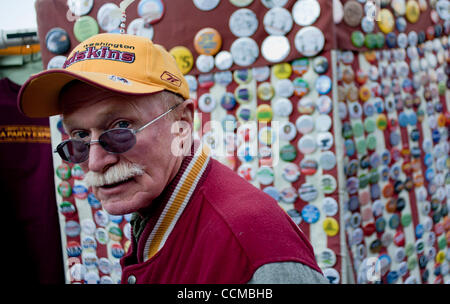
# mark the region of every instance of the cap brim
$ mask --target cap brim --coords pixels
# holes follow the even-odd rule
[[[70,71],[62,69],[51,69],[34,75],[28,79],[20,89],[18,97],[18,105],[20,112],[29,117],[37,118],[53,116],[61,113],[60,107],[58,102],[61,89],[68,83],[73,80],[79,80],[99,88],[125,95],[145,95],[158,92],[163,91],[163,87],[145,84],[139,82],[129,78],[125,79],[118,76],[100,73],[88,72]]]

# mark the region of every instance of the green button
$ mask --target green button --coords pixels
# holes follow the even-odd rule
[[[80,42],[82,42],[87,39],[99,33],[99,29],[97,21],[93,18],[89,16],[85,16],[81,17],[75,22],[74,27],[74,34],[76,39]]]
[[[362,155],[363,155],[367,153],[366,146],[366,141],[364,139],[360,139],[356,144],[357,152]]]
[[[413,253],[414,255],[415,249],[415,248],[413,244],[410,243],[406,245],[405,248],[405,253],[408,257],[412,255]]]
[[[364,34],[360,31],[354,31],[351,35],[351,41],[354,46],[359,48],[363,46],[364,44],[365,39]]]
[[[407,263],[408,269],[409,270],[411,271],[412,270],[416,267],[417,263],[417,261],[415,257],[414,256],[410,256],[408,259]]]
[[[376,42],[376,48],[383,48],[385,43],[385,37],[383,33],[381,32],[379,32],[375,34]]]
[[[353,126],[352,128],[353,130],[354,137],[357,138],[363,136],[364,132],[364,130],[363,126],[360,122],[356,122]]]
[[[438,248],[441,250],[445,249],[447,244],[447,241],[445,235],[444,235],[438,239]]]
[[[361,189],[366,187],[369,183],[369,176],[365,174],[363,174],[359,176],[359,188]]]
[[[401,218],[401,222],[403,227],[406,227],[410,225],[412,221],[412,219],[411,214],[403,214]]]
[[[374,34],[370,34],[372,33],[368,34],[367,34],[364,41],[365,46],[370,49],[375,49],[373,48],[377,47],[377,39]]]
[[[368,136],[366,140],[367,142],[367,148],[370,150],[375,150],[377,143],[376,137],[372,134]]]
[[[372,119],[366,119],[364,122],[364,126],[367,133],[371,133],[374,132],[375,128],[376,128],[376,124],[374,120]]]
[[[445,82],[442,81],[438,83],[438,91],[440,96],[444,96],[447,88],[447,86]]]
[[[374,184],[378,183],[379,179],[380,179],[380,175],[377,169],[371,169],[369,173],[369,182],[370,184]]]
[[[284,145],[280,150],[280,156],[282,160],[289,162],[294,161],[297,155],[297,152],[295,147],[291,145]]]

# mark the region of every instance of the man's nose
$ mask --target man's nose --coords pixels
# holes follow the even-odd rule
[[[89,157],[87,163],[87,170],[99,173],[103,173],[111,166],[116,163],[119,159],[119,155],[117,154],[108,153],[105,149],[102,148],[100,144],[97,142],[90,145]]]

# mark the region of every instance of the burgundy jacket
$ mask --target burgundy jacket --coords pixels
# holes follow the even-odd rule
[[[219,162],[208,157],[190,198],[165,242],[152,257],[147,254],[152,231],[157,226],[169,198],[180,183],[183,174],[193,161],[192,157],[186,157],[178,174],[158,199],[152,202],[155,207],[147,216],[148,220],[137,242],[133,241],[129,251],[121,260],[122,270],[122,283],[248,283],[256,269],[267,263],[290,261],[302,263],[321,273],[315,259],[312,247],[306,237],[274,199],[240,177],[230,169]]]

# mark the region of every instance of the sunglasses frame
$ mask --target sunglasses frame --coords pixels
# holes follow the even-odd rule
[[[119,128],[110,129],[105,131],[100,134],[99,138],[104,134],[116,130],[126,130],[131,132],[135,137],[136,134],[165,116],[171,112],[176,108],[184,102],[182,102],[173,106],[168,110],[155,118],[141,127],[137,129]],[[71,142],[81,142],[87,146],[88,151],[89,151],[90,145],[94,143],[99,143],[102,148],[104,149],[102,145],[100,140],[92,140],[88,142],[76,139],[68,139],[58,144],[56,148],[54,149],[53,153],[58,153],[61,158],[65,161],[72,163],[75,163],[68,160],[61,156],[60,150],[64,147],[66,143]],[[105,150],[109,153],[114,154],[119,154],[124,153],[130,150],[136,144],[137,138],[135,142],[128,150],[121,152],[112,152]],[[87,160],[88,158],[86,160],[76,163],[81,163]],[[88,156],[89,158],[89,152]]]

